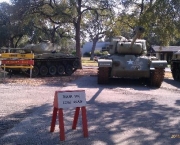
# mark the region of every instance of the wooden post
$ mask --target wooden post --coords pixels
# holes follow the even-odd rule
[[[83,133],[84,137],[88,137],[88,133],[87,122],[86,111],[86,107],[81,107],[82,113],[82,119],[83,129]]]
[[[32,78],[32,69],[31,67],[30,70],[30,78]],[[32,65],[30,66],[32,67]]]
[[[51,124],[50,132],[54,132],[55,128],[56,121],[57,115],[57,113],[58,109],[54,107],[53,112],[53,114]]]
[[[58,110],[59,122],[60,136],[60,140],[63,141],[65,140],[65,135],[64,128],[64,124],[63,113],[63,109],[61,108],[59,109]]]
[[[3,83],[5,83],[5,63],[4,66],[4,74]]]
[[[75,114],[74,115],[74,119],[72,127],[73,130],[77,128],[76,127],[78,119],[80,108],[81,107],[76,107]]]

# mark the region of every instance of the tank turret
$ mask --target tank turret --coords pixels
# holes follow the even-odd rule
[[[28,44],[23,48],[26,53],[32,53],[30,52],[38,54],[47,53],[58,52],[60,49],[60,47],[56,45],[53,45],[55,44],[48,42],[50,41],[46,41],[36,44]]]
[[[140,39],[139,39],[143,33],[144,32],[144,28],[139,26],[134,29],[135,37],[134,35],[133,39],[125,39],[125,38],[121,36],[122,37],[117,37],[113,38],[109,46],[109,53],[112,54],[118,53],[121,54],[139,54],[139,55],[143,53],[145,54],[147,52],[146,49],[146,40]]]

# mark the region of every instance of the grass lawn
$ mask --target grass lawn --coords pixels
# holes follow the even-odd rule
[[[92,60],[90,60],[90,57],[82,57],[81,59],[83,67],[84,66],[98,66],[98,63],[96,61]]]

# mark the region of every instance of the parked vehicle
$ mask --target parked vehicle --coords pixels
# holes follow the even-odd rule
[[[164,78],[164,70],[167,65],[167,61],[163,60],[158,60],[156,57],[152,56],[146,56],[147,52],[146,45],[146,40],[142,39],[138,39],[144,31],[144,28],[140,27],[136,27],[134,31],[135,35],[133,39],[129,40],[124,38],[125,37],[119,37],[113,38],[108,46],[107,50],[109,51],[110,55],[103,58],[98,59],[98,83],[100,84],[104,84],[108,83],[110,78],[142,78],[148,80],[152,86],[156,87],[160,87],[162,82]]]
[[[31,44],[27,45],[23,48],[20,49],[22,54],[23,52],[24,54],[29,53],[34,53],[34,66],[32,70],[32,75],[33,77],[40,76],[51,76],[60,75],[58,76],[65,75],[71,75],[78,69],[80,65],[79,58],[75,56],[74,55],[61,53],[57,46],[55,46],[51,43],[46,41],[47,42],[42,42],[38,44]],[[12,71],[29,73],[29,69],[7,69],[7,71]],[[19,49],[8,49],[10,53],[11,52],[15,52]]]
[[[171,61],[171,67],[172,75],[174,79],[174,80],[179,81],[180,81],[180,49],[178,52],[174,53]]]

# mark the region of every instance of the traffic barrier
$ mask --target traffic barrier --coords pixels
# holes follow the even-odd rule
[[[56,121],[57,115],[58,113],[59,126],[60,132],[60,140],[63,141],[65,140],[64,120],[63,115],[63,109],[68,108],[72,108],[70,107],[76,108],[73,121],[72,128],[73,130],[76,129],[78,119],[80,110],[81,108],[82,116],[82,121],[83,135],[84,137],[88,137],[87,117],[86,114],[86,105],[85,90],[74,90],[72,91],[68,90],[64,90],[62,91],[57,91],[55,92],[53,108],[53,113],[51,123],[50,132],[54,132],[55,128]]]
[[[15,68],[30,69],[30,79],[32,76],[32,71],[34,63],[34,60],[31,60],[34,58],[34,54],[32,53],[25,54],[15,53],[2,53],[1,56],[2,60],[3,59],[1,63],[1,67],[4,68],[4,73],[5,71],[5,69],[8,68],[13,68],[11,69]]]

